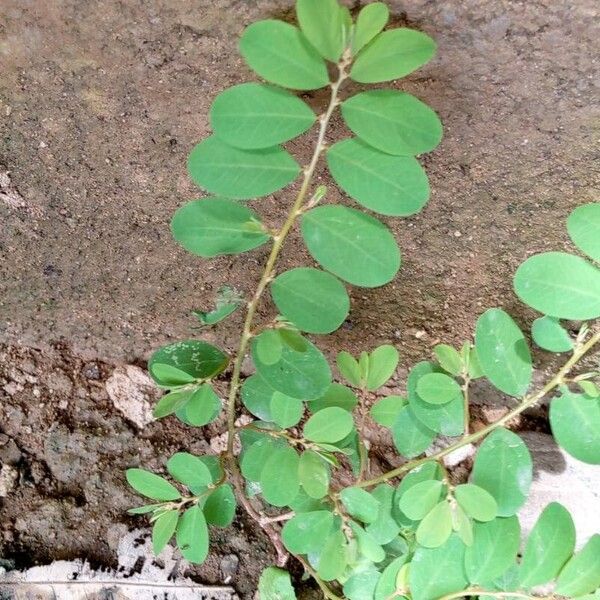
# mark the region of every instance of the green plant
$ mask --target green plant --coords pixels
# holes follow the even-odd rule
[[[174,415],[190,426],[203,426],[219,417],[222,405],[212,386],[217,377],[227,381],[227,449],[219,456],[195,456],[181,451],[167,460],[167,471],[177,485],[143,469],[129,469],[126,477],[134,489],[154,502],[129,512],[150,514],[156,553],[174,536],[185,559],[200,564],[209,550],[208,525],[224,527],[233,521],[237,500],[273,541],[278,564],[265,570],[258,585],[262,600],[295,599],[290,577],[282,568],[292,554],[329,599],[384,600],[403,597],[427,600],[474,596],[530,598],[539,585],[556,580],[555,594],[576,597],[592,594],[600,585],[600,534],[576,554],[573,520],[563,507],[553,502],[542,512],[519,561],[520,527],[516,513],[526,499],[532,477],[531,456],[519,436],[504,427],[512,418],[551,395],[550,422],[558,443],[580,460],[600,465],[600,393],[594,382],[597,371],[572,376],[572,371],[600,340],[600,332],[586,322],[600,317],[600,269],[580,256],[555,252],[534,255],[519,268],[514,279],[517,296],[544,315],[533,323],[532,337],[541,349],[570,355],[558,372],[539,388],[532,386],[532,359],[525,336],[509,315],[500,309],[489,309],[478,319],[474,338],[458,350],[442,343],[434,348],[434,360],[417,363],[409,373],[405,396],[380,397],[376,394],[395,372],[400,358],[395,348],[387,344],[356,357],[340,351],[336,367],[347,385],[334,382],[328,360],[304,334],[329,334],[344,322],[351,304],[344,284],[377,287],[392,280],[400,267],[400,253],[391,232],[378,219],[355,208],[322,203],[328,191],[314,182],[317,165],[324,153],[333,181],[364,208],[387,216],[408,216],[421,210],[430,195],[426,176],[415,156],[433,149],[441,141],[441,124],[434,112],[414,97],[389,88],[360,92],[342,101],[341,89],[345,82],[376,83],[401,78],[427,62],[435,52],[435,43],[422,33],[403,28],[383,31],[388,19],[387,6],[377,1],[361,9],[356,22],[335,0],[297,0],[299,27],[271,19],[248,26],[239,45],[246,62],[270,84],[246,83],[219,94],[209,114],[214,134],[192,149],[188,167],[193,180],[216,197],[190,202],[177,211],[171,224],[174,237],[184,248],[203,257],[240,253],[271,244],[260,281],[249,300],[228,286],[220,291],[213,310],[195,312],[201,327],[212,326],[244,306],[246,313],[238,350],[233,357],[205,341],[189,340],[165,346],[152,356],[148,369],[159,386],[167,391],[154,409],[157,419]],[[484,429],[469,432],[469,385],[478,378],[517,400],[514,409]],[[362,436],[367,418],[389,430],[404,463],[376,477],[370,474],[369,449]],[[567,225],[575,245],[595,261],[600,261],[600,203],[577,208]],[[289,185],[297,193],[280,228],[272,229],[241,201],[273,193]],[[289,232],[298,223],[309,253],[324,270],[305,266],[278,273],[275,265]],[[442,460],[458,449],[481,440],[469,482],[455,482]],[[306,132],[318,121],[311,160],[303,169],[280,144]],[[320,118],[300,99],[276,85],[304,91],[330,86],[329,104]],[[329,146],[325,136],[336,108],[355,135]],[[268,289],[278,314],[257,324],[258,308]],[[241,382],[241,364],[249,349],[257,372]],[[439,435],[458,439],[424,456]],[[584,320],[574,338],[559,320]],[[239,398],[254,421],[238,424]],[[335,65],[336,76],[330,84],[326,60]],[[342,469],[353,484],[340,485]]]

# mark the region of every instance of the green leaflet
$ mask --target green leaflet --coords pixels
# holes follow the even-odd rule
[[[497,504],[493,496],[484,489],[473,484],[463,484],[456,487],[454,491],[455,497],[459,505],[463,508],[467,515],[476,520],[484,522],[493,520],[496,516],[498,508]]]
[[[556,586],[556,593],[564,596],[575,597],[590,593],[600,587],[600,534],[594,534],[581,551],[574,555],[567,563],[559,575]]]
[[[343,489],[340,493],[340,498],[345,508],[350,515],[364,523],[371,523],[375,521],[379,514],[380,502],[368,492],[362,488],[354,487],[349,487]]]
[[[316,207],[303,215],[301,226],[303,238],[311,255],[326,269],[352,284],[367,287],[375,287],[380,286],[392,280],[400,267],[400,251],[389,229],[377,219],[353,209],[337,205]]]
[[[270,411],[273,421],[280,427],[284,429],[290,428],[297,424],[300,420],[304,411],[304,405],[301,400],[287,396],[275,390],[271,399],[270,406]]]
[[[576,534],[574,524],[570,514],[560,503],[550,503],[542,512],[528,538],[522,558],[519,573],[519,579],[521,587],[528,589],[548,582],[554,579],[574,551]]]
[[[243,476],[251,481],[260,481],[261,474],[269,457],[277,453],[278,450],[285,447],[284,443],[265,434],[257,434],[260,436],[258,440],[251,444],[247,450],[243,453],[240,465]]]
[[[409,216],[419,212],[429,200],[430,190],[427,175],[417,160],[411,156],[394,156],[382,153],[356,138],[350,138],[336,143],[327,151],[327,163],[332,176],[341,188],[361,205],[380,214],[392,216]]]
[[[208,553],[209,541],[207,524],[203,513],[199,506],[195,505],[184,512],[181,517],[177,526],[176,538],[178,546],[184,558],[190,562],[196,564],[200,564],[205,560]]]
[[[172,537],[175,532],[179,518],[179,512],[176,510],[168,510],[159,516],[154,523],[152,530],[152,542],[154,554],[158,555],[164,548]]]
[[[344,13],[337,0],[297,0],[296,5],[297,16],[303,34],[321,56],[332,62],[337,62],[342,54],[346,37],[345,18]]]
[[[346,537],[340,528],[331,533],[324,539],[324,543],[319,556],[317,567],[317,572],[323,581],[330,581],[342,577],[346,568],[348,556]]]
[[[198,320],[202,326],[211,326],[220,322],[235,312],[244,301],[243,296],[234,289],[227,285],[223,285],[218,290],[215,302],[215,308],[209,311],[195,310],[191,312]],[[252,226],[257,225],[253,222]]]
[[[333,444],[343,439],[352,431],[354,424],[351,413],[339,407],[329,407],[315,413],[314,415],[310,417],[304,426],[304,435],[308,440],[319,443],[324,443]]]
[[[451,516],[452,530],[455,531],[463,543],[468,547],[473,544],[473,522],[464,509],[460,504],[452,504],[450,508],[451,512]]]
[[[350,301],[344,285],[335,277],[326,272],[311,268],[297,268],[285,272],[278,276],[271,284],[271,293],[276,306],[284,317],[299,329],[311,333],[323,334],[329,333],[337,329],[347,317],[350,306]]]
[[[596,261],[600,261],[600,203],[589,203],[575,209],[570,215],[567,222],[567,230],[574,244],[583,252]]]
[[[267,364],[258,356],[257,349],[258,341],[266,332],[253,339],[252,347],[252,356],[258,372],[268,385],[277,391],[292,397],[305,400],[313,400],[323,395],[331,383],[331,372],[328,364],[321,352],[311,343],[306,340],[306,349],[300,353],[286,345],[282,346],[280,359],[272,364]]]
[[[451,346],[444,344],[439,344],[433,349],[437,360],[441,367],[447,372],[453,375],[460,375],[463,370],[463,361],[459,352]]]
[[[226,527],[230,525],[234,519],[236,507],[236,502],[232,487],[228,484],[222,484],[207,497],[203,510],[207,523],[219,527]]]
[[[379,508],[377,518],[366,526],[366,530],[378,544],[384,545],[390,543],[397,535],[400,530],[400,526],[397,523],[392,514],[394,510],[394,488],[386,484],[380,484],[370,493],[379,503]]]
[[[260,474],[260,481],[262,493],[266,501],[275,506],[281,507],[287,505],[292,502],[298,493],[300,486],[298,475],[299,457],[296,451],[292,448],[288,446],[274,446],[264,465]]]
[[[408,458],[412,458],[424,452],[431,444],[436,436],[435,432],[422,423],[415,415],[411,406],[405,406],[400,411],[391,428],[394,444],[399,453]]]
[[[402,409],[407,403],[406,399],[400,396],[392,395],[377,401],[372,406],[370,410],[371,417],[375,422],[384,427],[391,428],[398,417]]]
[[[246,379],[242,385],[241,390],[241,399],[246,409],[252,414],[262,420],[267,422],[272,421],[271,408],[271,400],[275,391],[257,372]]]
[[[275,146],[298,136],[308,130],[316,120],[316,116],[307,104],[289,92],[274,86],[255,83],[244,83],[230,88],[219,94],[214,101],[210,111],[210,122],[216,136],[229,145],[244,149],[261,149]]]
[[[414,485],[408,489],[400,496],[399,507],[408,518],[415,521],[423,519],[440,501],[444,487],[441,481],[432,479],[423,481]]]
[[[309,43],[299,29],[289,24],[276,20],[264,20],[252,24],[246,28],[240,42],[240,51],[249,66],[259,75],[268,81],[289,88],[303,90],[318,89],[330,83],[325,63],[314,48]]]
[[[422,546],[430,548],[435,548],[440,546],[446,542],[452,532],[452,518],[450,504],[445,498],[437,504],[425,517],[418,526],[416,533],[417,542]]]
[[[182,410],[184,418],[182,418],[182,414],[178,412],[178,417],[188,424],[198,427],[206,425],[216,419],[221,409],[221,401],[209,384],[203,384],[194,392]]]
[[[221,198],[211,198],[189,202],[176,211],[171,222],[171,229],[174,239],[188,251],[203,257],[212,257],[220,255],[236,254],[253,249],[265,243],[269,238],[261,228],[260,222],[256,214],[248,208],[235,201]]]
[[[456,534],[452,534],[443,545],[436,548],[417,547],[409,569],[409,583],[412,596],[415,600],[433,600],[450,593],[459,591],[465,588],[467,583],[464,567],[465,546]]]
[[[589,464],[600,464],[600,401],[596,398],[591,398],[582,394],[576,394],[566,390],[561,396],[551,401],[550,408],[550,422],[553,434],[558,444],[574,457]]]
[[[327,390],[324,395],[317,399],[309,402],[308,407],[311,412],[315,413],[325,408],[336,406],[344,409],[350,412],[356,407],[358,400],[355,394],[350,388],[338,383],[332,383]]]
[[[399,577],[400,570],[406,562],[407,556],[400,556],[392,561],[390,564],[385,567],[377,584],[375,592],[374,600],[387,600],[391,598],[393,600],[399,599],[397,594],[394,594],[398,586],[396,584]]]
[[[561,319],[583,320],[594,319],[600,316],[600,270],[587,261],[580,257],[560,252],[548,252],[531,256],[518,269],[514,278],[514,289],[521,300],[533,308],[545,314]]]
[[[349,353],[345,351],[338,352],[336,359],[336,363],[341,375],[343,376],[350,385],[357,388],[361,387],[362,379],[361,369],[357,360]]]
[[[172,414],[183,408],[188,402],[194,391],[185,389],[183,390],[177,390],[169,393],[163,396],[156,405],[153,410],[153,415],[156,420]]]
[[[333,515],[329,510],[320,510],[298,514],[286,521],[281,534],[283,543],[288,550],[295,554],[306,554],[310,552],[317,551],[321,546],[325,538],[333,527],[334,520]]]
[[[458,396],[462,396],[462,392],[460,387],[454,379],[442,373],[430,373],[424,375],[417,381],[416,392],[421,399],[430,404],[445,404],[453,400]]]
[[[386,4],[382,2],[374,2],[364,6],[359,13],[356,22],[352,44],[352,53],[355,55],[378,34],[380,33],[387,23],[389,16],[389,10]]]
[[[249,199],[268,195],[286,186],[296,178],[301,168],[288,152],[278,146],[254,150],[244,150],[227,145],[215,136],[210,136],[195,146],[188,157],[188,171],[194,183],[211,193],[235,199]]]
[[[167,462],[167,469],[172,477],[187,487],[192,493],[197,495],[203,493],[213,481],[212,476],[208,468],[200,458],[186,452],[180,452],[173,455]]]
[[[161,477],[143,469],[133,468],[126,471],[126,477],[130,486],[139,493],[149,498],[162,501],[171,501],[179,499],[181,496],[177,489],[170,483]]]
[[[490,493],[495,499],[498,505],[498,516],[510,516],[516,513],[526,500],[532,480],[532,461],[529,451],[519,436],[503,427],[492,432],[481,445],[476,456],[472,473],[472,482]]]
[[[351,70],[351,78],[360,83],[374,83],[393,80],[407,75],[425,64],[434,56],[436,49],[436,44],[430,37],[420,32],[405,28],[398,28],[381,33],[366,47],[359,54]]]
[[[274,567],[267,567],[262,573],[259,580],[258,589],[259,595],[261,600],[296,600],[296,595],[291,583],[291,579],[289,573],[285,570]]]
[[[520,526],[517,516],[505,518],[496,518],[491,521],[474,524],[474,540],[472,545],[466,549],[465,558],[465,569],[469,582],[473,584],[483,584],[500,576],[514,563],[520,544]]]
[[[534,320],[532,327],[532,336],[534,341],[539,347],[552,352],[567,352],[573,349],[573,342],[568,333],[560,324],[559,320],[549,316],[545,316]]]
[[[385,551],[375,540],[372,535],[356,523],[351,520],[350,526],[357,542],[359,551],[362,556],[371,562],[378,563],[384,560],[386,555]]]
[[[343,590],[344,596],[350,600],[369,600],[372,598],[381,575],[374,567],[370,566],[357,572],[353,573],[343,585]]]
[[[524,335],[510,316],[501,309],[489,309],[479,317],[476,328],[475,341],[475,346],[480,365],[485,375],[493,385],[505,393],[514,396],[521,396],[526,392],[530,384],[532,375],[532,359]]]
[[[389,344],[385,344],[376,348],[369,354],[368,365],[368,370],[366,380],[366,386],[368,391],[374,391],[381,387],[391,378],[397,367],[399,360],[399,354],[396,348]]]
[[[197,340],[187,340],[165,346],[154,353],[150,359],[148,366],[149,373],[159,385],[170,387],[184,383],[189,383],[189,378],[198,379],[204,379],[212,377],[223,371],[228,363],[228,357],[217,348],[205,342]],[[188,377],[187,381],[168,379],[161,377],[161,370],[166,365],[174,368]]]
[[[329,488],[330,472],[328,464],[315,452],[311,450],[305,450],[300,456],[298,473],[300,483],[308,496],[315,499],[319,499],[323,497],[327,494]]]
[[[366,143],[380,151],[393,155],[413,156],[432,151],[440,143],[442,136],[442,125],[436,113],[425,104],[410,94],[388,89],[363,92],[348,99],[342,105],[342,114],[349,128]]]

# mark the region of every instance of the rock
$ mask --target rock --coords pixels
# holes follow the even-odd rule
[[[138,428],[142,428],[153,420],[152,411],[153,406],[160,396],[160,392],[150,377],[140,367],[130,365],[123,367],[117,367],[106,383],[106,390],[115,407],[130,421],[135,424]]]
[[[5,464],[0,469],[0,498],[7,497],[8,495],[16,486],[18,478],[18,470],[11,465]]]
[[[210,439],[210,446],[212,453],[217,455],[226,450],[227,444],[228,433],[225,432]],[[247,415],[241,415],[235,422],[236,427],[241,427],[253,421],[251,417]],[[234,454],[237,455],[241,452],[241,445],[237,436],[235,437],[234,444]]]
[[[16,465],[21,459],[21,452],[14,440],[5,434],[0,434],[0,463],[12,465]]]
[[[223,556],[220,562],[220,567],[224,583],[229,583],[237,571],[239,566],[239,559],[237,555],[233,554],[228,554],[230,555]]]
[[[600,469],[596,466],[583,463],[573,458],[557,446],[552,436],[535,432],[525,432],[521,436],[531,451],[534,465],[534,477],[529,498],[519,514],[524,536],[528,535],[544,507],[552,501],[560,502],[570,511],[575,523],[577,534],[577,546],[581,547],[592,535],[600,531],[600,512],[597,508],[600,504]]]
[[[84,364],[82,370],[82,374],[86,379],[93,380],[99,380],[101,377],[101,373],[98,364],[91,362]]]

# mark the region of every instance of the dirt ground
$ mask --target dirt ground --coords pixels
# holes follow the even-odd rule
[[[201,261],[175,246],[167,223],[176,208],[199,194],[187,177],[184,160],[194,143],[209,134],[207,111],[215,95],[226,87],[253,78],[236,51],[237,38],[247,24],[261,18],[291,18],[292,0],[109,0],[100,3],[71,0],[1,0],[0,5],[0,429],[0,460],[18,465],[18,486],[2,503],[0,556],[22,567],[58,558],[88,557],[96,564],[110,566],[117,537],[134,523],[122,513],[135,500],[123,484],[122,469],[135,463],[158,469],[170,453],[182,448],[203,452],[217,430],[194,432],[166,421],[138,430],[113,408],[103,384],[118,364],[144,364],[154,348],[190,334],[190,310],[210,306],[215,292],[224,282],[249,292],[258,278],[266,248],[238,258]],[[422,98],[442,116],[446,136],[437,150],[424,159],[433,190],[431,202],[419,216],[389,220],[403,251],[403,268],[394,283],[376,290],[353,289],[351,318],[338,333],[318,342],[326,350],[363,348],[390,341],[400,347],[404,368],[425,355],[439,339],[455,344],[467,338],[480,311],[500,305],[522,319],[528,316],[511,291],[512,272],[531,253],[568,245],[563,219],[574,206],[598,198],[600,171],[598,156],[599,107],[597,45],[599,12],[595,0],[470,0],[466,1],[390,0],[395,23],[420,28],[438,40],[439,55],[432,63],[396,86]],[[241,560],[232,581],[243,595],[250,595],[262,564],[269,561],[269,548],[242,518],[233,531],[219,534],[216,554],[195,574],[206,582],[220,582],[232,555]],[[279,222],[290,194],[282,192],[253,204],[269,223]],[[239,316],[207,336],[227,350],[235,349]],[[282,268],[309,262],[297,236],[292,236]],[[310,140],[306,136],[288,147],[302,161],[310,154]],[[338,118],[331,133],[332,141],[347,133]],[[305,96],[313,106],[322,106],[323,94],[319,92]],[[341,199],[331,185],[330,201]]]

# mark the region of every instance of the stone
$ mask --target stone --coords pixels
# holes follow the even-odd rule
[[[21,459],[21,452],[14,440],[5,434],[0,434],[0,463],[12,465],[16,465]]]
[[[117,367],[106,382],[106,390],[115,407],[131,422],[141,429],[153,420],[152,411],[154,405],[160,396],[160,391],[145,371],[135,365],[127,365],[123,367]]]
[[[239,559],[237,555],[233,554],[230,554],[222,557],[220,563],[220,567],[224,583],[228,584],[236,573],[239,567]]]
[[[600,532],[600,470],[598,466],[586,464],[575,459],[559,448],[551,435],[535,432],[526,432],[520,435],[531,451],[534,467],[534,478],[528,500],[519,513],[523,537],[528,535],[545,506],[549,503],[555,501],[565,506],[571,514],[575,523],[577,534],[577,546],[581,547],[593,534]]]
[[[16,486],[18,479],[18,470],[14,467],[8,464],[4,464],[0,469],[0,498],[7,497],[9,493],[13,491]]]

